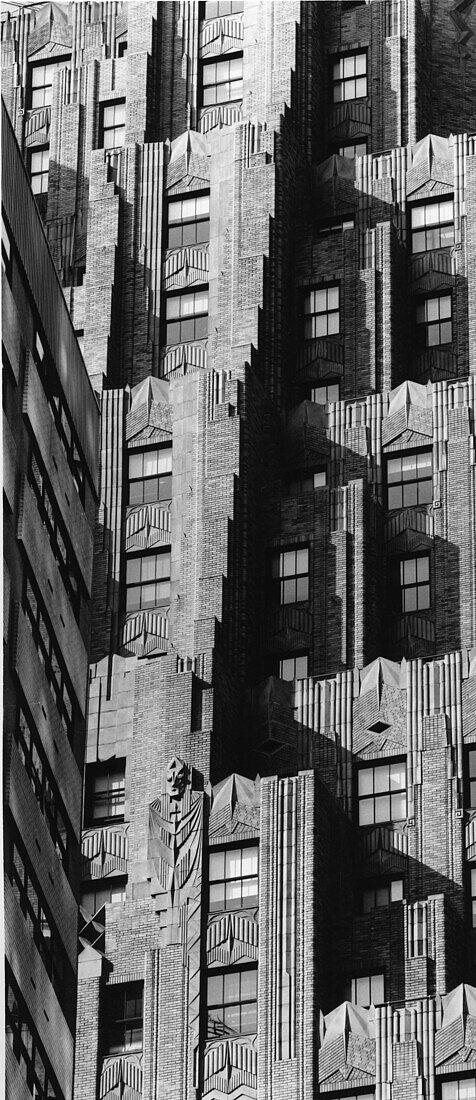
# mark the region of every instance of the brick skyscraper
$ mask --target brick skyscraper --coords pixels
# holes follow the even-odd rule
[[[4,93],[101,413],[99,501],[95,535],[83,833],[83,867],[74,1086],[33,1095],[80,1100],[344,1100],[476,1100],[476,450],[476,4],[466,0],[373,0],[362,2],[216,2],[9,4],[2,25]],[[34,1091],[16,1045],[27,1098]]]

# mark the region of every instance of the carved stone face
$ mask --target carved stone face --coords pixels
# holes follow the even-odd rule
[[[188,776],[188,771],[186,763],[178,757],[174,757],[169,763],[166,775],[167,792],[171,798],[177,800],[182,798],[186,788]]]

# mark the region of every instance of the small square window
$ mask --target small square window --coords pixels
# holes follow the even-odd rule
[[[121,99],[111,103],[103,103],[101,109],[101,146],[105,149],[113,149],[122,147],[125,142],[125,100]]]
[[[340,322],[339,308],[340,302],[340,294],[338,285],[316,288],[307,293],[304,300],[304,340],[312,340],[338,334]]]
[[[367,97],[367,56],[365,52],[346,54],[332,62],[332,95],[334,104]]]
[[[426,299],[417,305],[416,310],[417,338],[420,350],[449,343],[452,341],[452,304],[451,293]]]
[[[317,488],[325,487],[327,483],[327,474],[325,469],[308,472],[303,472],[301,476],[296,476],[289,480],[287,487],[288,494],[292,496],[297,496],[303,493],[312,491]]]
[[[309,597],[309,552],[307,546],[279,553],[273,557],[272,568],[272,575],[279,598],[280,605],[307,601]]]
[[[377,908],[385,907],[392,903],[403,899],[403,879],[395,879],[388,881],[379,881],[374,884],[367,886],[362,892],[362,910],[364,914],[371,912]]]

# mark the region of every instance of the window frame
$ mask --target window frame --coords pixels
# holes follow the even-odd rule
[[[95,762],[86,765],[85,778],[84,824],[85,828],[99,827],[123,823],[125,819],[126,777],[126,759],[122,757],[113,757],[106,761]],[[110,781],[103,790],[96,790],[96,782],[104,777]],[[107,813],[94,812],[104,804]],[[113,785],[115,779],[121,781],[118,786]],[[120,812],[110,812],[117,808]]]
[[[93,917],[104,904],[113,905],[123,904],[125,899],[127,880],[127,875],[119,875],[106,878],[90,880],[82,883],[80,905]],[[99,901],[95,900],[93,909],[88,908],[88,904],[84,899],[85,894],[90,894],[95,895],[109,892],[110,895],[115,890],[121,893],[121,898],[105,898]]]
[[[172,500],[172,444],[165,444],[129,449],[128,454],[128,507],[134,507],[152,503],[166,504]],[[155,455],[166,455],[166,465],[170,457],[170,470],[160,471],[160,460],[158,456],[156,472],[131,477],[131,466],[137,465],[137,456],[142,457],[142,466]],[[158,495],[150,495],[151,487],[156,481]],[[131,486],[134,486],[133,495],[137,492],[137,499],[131,499]],[[170,488],[170,492],[161,493],[161,489]],[[149,494],[145,489],[149,483]],[[142,485],[142,494],[138,491]]]
[[[476,811],[476,744],[468,746],[467,752],[466,781],[466,809]],[[474,756],[474,778],[472,774],[472,756]],[[474,804],[472,800],[472,789],[474,783]]]
[[[228,912],[251,908],[257,908],[259,899],[259,845],[257,841],[245,843],[240,845],[214,846],[209,849],[208,860],[208,876],[209,896],[208,909],[209,913]],[[246,874],[241,873],[227,874],[227,862],[239,859],[241,868],[245,859],[256,859],[255,869]],[[219,862],[223,856],[223,874],[213,877],[212,862]],[[218,897],[212,902],[212,886],[218,887],[223,886],[223,904]],[[240,891],[235,898],[227,898],[227,886],[232,887],[240,884]],[[256,891],[249,894],[243,893],[243,884],[251,884],[256,883]]]
[[[238,51],[232,54],[217,55],[213,58],[202,60],[200,64],[200,104],[202,111],[223,107],[239,107],[243,100],[243,51]],[[221,72],[227,67],[230,75],[233,62],[241,62],[240,69],[240,76],[232,78],[228,75],[228,79],[210,81],[205,85],[205,73],[211,72],[213,65],[217,69],[216,76],[218,76],[218,66],[222,67]],[[206,102],[207,94],[206,89],[216,89],[216,95],[213,102]],[[224,89],[228,84],[230,88],[230,95],[225,97],[219,93],[219,88]],[[238,94],[231,94],[233,84],[240,87]]]
[[[303,328],[303,339],[306,345],[312,341],[338,336],[341,330],[341,295],[339,281],[311,286],[304,290],[302,306]],[[308,332],[309,326],[314,327],[319,318],[322,322],[325,318],[325,332]],[[329,304],[329,298],[330,294],[337,296],[337,305]],[[325,295],[325,303],[323,308],[317,308],[318,300],[322,300]],[[334,325],[337,318],[337,326]]]
[[[104,993],[103,1014],[103,1055],[108,1057],[134,1053],[143,1050],[144,1012],[144,982],[140,980],[110,984],[106,985]],[[117,1033],[124,1031],[124,1039],[122,1043],[114,1040],[114,1028]],[[140,1038],[127,1040],[127,1031],[140,1033]],[[133,1003],[136,1010],[135,1015],[128,1014],[127,1005]],[[122,1015],[117,1015],[120,1009],[119,998],[122,993]],[[137,1013],[137,1005],[139,1001],[141,1010]]]
[[[417,337],[417,344],[421,352],[431,348],[445,346],[453,342],[453,303],[451,289],[447,293],[429,295],[417,301],[415,311],[415,321]],[[435,319],[427,316],[431,303],[438,303],[438,315]],[[449,300],[449,314],[441,317],[440,308],[440,303]],[[439,338],[435,340],[430,338],[435,333]],[[449,328],[449,336],[445,330],[445,326]],[[423,318],[419,317],[422,310],[424,314]]]
[[[473,1097],[476,1097],[476,1074],[474,1070],[464,1074],[459,1074],[456,1076],[440,1079],[440,1100],[467,1100],[467,1097],[460,1092],[459,1085],[470,1082],[474,1082],[474,1086]],[[453,1097],[444,1086],[451,1086],[457,1085],[456,1096],[453,1090]]]
[[[386,504],[389,511],[398,510],[432,504],[433,498],[433,455],[431,447],[418,450],[404,451],[399,454],[388,454],[384,457],[386,461],[385,472]],[[389,481],[389,470],[391,462],[395,465],[398,461],[401,465],[399,480]],[[391,503],[392,494],[396,494],[398,487],[401,487],[401,504]],[[430,474],[423,477],[418,475],[419,467],[423,470],[429,466]],[[411,473],[413,460],[416,477],[404,476],[405,470]],[[411,486],[416,486],[416,500],[408,499],[412,492]],[[427,460],[421,463],[420,459]],[[408,491],[405,495],[405,487]]]
[[[28,165],[31,188],[35,196],[47,194],[48,192],[49,173],[50,147],[49,142],[44,144],[31,146],[28,150]],[[33,161],[35,157],[40,156],[43,158],[47,153],[47,159],[46,168],[42,164],[41,171],[33,171]],[[36,180],[40,180],[40,187],[36,186]]]
[[[125,582],[124,586],[125,600],[125,614],[130,614],[170,605],[171,599],[171,546],[151,551],[127,554],[125,564]],[[143,579],[142,571],[147,568],[147,563],[154,561],[156,571],[160,560],[168,562],[168,574],[151,576]],[[154,601],[150,603],[145,594],[145,588],[154,586]],[[130,579],[130,573],[137,562],[139,566],[139,579]],[[162,595],[158,594],[163,586],[167,594]],[[137,591],[139,599],[133,597],[132,593]]]
[[[300,544],[292,547],[278,549],[272,554],[271,571],[273,586],[279,606],[285,606],[289,604],[304,603],[309,602],[310,578],[310,548],[308,544]],[[291,573],[281,571],[292,565],[291,556],[295,557],[295,571]],[[297,557],[302,554],[306,554],[306,567],[304,570],[304,562]],[[294,598],[287,598],[293,595],[291,586],[294,580]]]
[[[356,824],[360,827],[374,826],[406,820],[408,809],[407,761],[404,756],[396,757],[378,758],[372,762],[363,763],[359,762],[356,768],[355,792]],[[404,775],[404,786],[391,786],[391,769],[395,769],[395,775],[398,769],[403,769]],[[376,803],[379,798],[389,800],[389,813],[383,816],[376,816]],[[372,791],[362,791],[363,783],[360,778],[365,772],[374,773],[372,779]],[[373,812],[367,820],[363,820],[361,812],[364,803],[373,803]],[[385,768],[389,768],[389,779],[388,786],[381,786],[382,775],[374,776],[377,770],[383,772]],[[392,802],[395,798],[395,809],[398,805],[398,800],[402,801],[402,793],[404,797],[403,814],[394,815],[392,811]]]
[[[396,577],[396,583],[394,587],[395,597],[395,611],[400,614],[418,614],[431,610],[432,600],[431,569],[431,553],[420,552],[418,553],[402,555],[395,563]],[[410,567],[415,563],[414,578],[410,575],[413,571]],[[411,597],[410,593],[415,593],[415,600]],[[414,601],[415,606],[411,606]]]
[[[193,343],[198,340],[204,340],[208,338],[209,296],[209,288],[208,283],[199,287],[183,290],[177,293],[167,294],[165,298],[165,345],[171,347],[185,343]],[[206,308],[194,309],[190,312],[183,313],[182,309],[184,301],[193,299],[197,300],[206,299]],[[170,306],[175,302],[181,303],[177,316],[169,316]],[[192,332],[188,333],[186,328],[192,322]],[[178,326],[177,334],[172,330],[172,326]],[[202,323],[206,318],[206,324]]]
[[[40,809],[44,817],[57,854],[67,874],[68,872],[73,841],[72,828],[62,799],[36,727],[23,701],[18,706],[13,732],[19,755]]]
[[[74,748],[75,723],[78,710],[77,699],[66,666],[63,655],[39,590],[29,570],[25,570],[24,585],[23,609],[31,629],[33,641],[43,668],[46,679],[65,733],[70,743]]]
[[[340,400],[341,400],[340,389],[340,379],[330,379],[326,382],[322,382],[317,386],[311,388],[310,395],[310,399],[312,403],[325,407],[328,404],[333,404]],[[325,391],[325,400],[323,401],[317,396],[321,391]],[[334,391],[337,390],[337,395]]]
[[[335,147],[334,151],[337,155],[345,157],[347,159],[355,160],[357,156],[362,156],[367,155],[368,149],[368,140],[366,137],[362,137],[359,141],[349,142],[343,142],[342,144]],[[358,153],[356,151],[358,147],[362,147],[362,151]],[[352,150],[354,151],[346,153],[342,150]]]
[[[207,977],[206,1003],[207,1039],[216,1038],[226,1036],[256,1034],[257,1028],[257,983],[258,969],[257,964],[249,964],[249,965],[230,968],[212,968],[208,970]],[[254,974],[254,985],[253,996],[242,996],[242,983],[246,976]],[[217,982],[219,978],[223,979],[222,993],[220,999],[210,1000],[210,982]],[[226,1009],[238,1009],[239,1027],[233,1027],[226,1023]],[[254,1013],[253,1026],[243,1026],[242,1011],[244,1007],[246,1013],[247,1006],[254,1006]],[[233,979],[239,981],[238,992],[236,998],[229,998],[226,992],[226,985],[232,985]],[[223,1019],[210,1020],[210,1012],[223,1010]]]
[[[351,978],[349,984],[349,998],[351,1003],[360,1007],[367,1008],[371,1005],[379,1006],[387,1003],[385,996],[385,974],[382,970],[378,972],[373,972],[369,974],[357,975]],[[357,999],[357,989],[358,983],[369,982],[369,992],[370,998],[367,1004]],[[382,988],[382,999],[376,1001],[372,999],[372,983],[377,981],[381,982]]]
[[[286,682],[294,682],[294,680],[300,680],[308,678],[309,674],[309,653],[305,652],[299,654],[279,655],[278,660],[278,668],[277,673],[278,677]],[[292,671],[284,668],[285,663],[293,662],[295,675],[291,676],[283,675],[284,671]],[[297,668],[297,662],[305,660],[305,672]],[[298,671],[303,674],[296,675]]]
[[[386,908],[390,905],[404,901],[404,878],[395,876],[389,877],[385,876],[371,881],[364,884],[360,891],[360,909],[363,915],[373,914],[376,909]],[[374,894],[374,903],[371,905],[366,904],[365,895]],[[386,891],[388,895],[387,900],[377,900],[377,896],[379,892]],[[401,886],[401,891],[400,896],[392,897],[392,888]]]
[[[334,55],[331,59],[331,99],[334,107],[354,101],[368,98],[368,58],[366,49],[357,49]],[[348,95],[344,94],[338,95],[338,91],[352,91],[351,85],[354,85],[353,92],[357,93],[357,83],[365,79],[365,91],[359,91],[359,94]],[[356,58],[364,59],[364,68],[363,72],[357,72]],[[345,73],[346,63],[350,60],[354,61],[353,73]],[[337,65],[342,68],[342,73],[336,74]]]
[[[209,243],[210,217],[210,192],[207,188],[193,193],[185,193],[181,195],[170,195],[167,205],[166,218],[167,242],[166,246],[167,250],[187,247],[200,247]],[[195,204],[195,213],[170,220],[170,214],[174,207],[181,205],[187,215],[187,209],[191,203]],[[197,204],[206,199],[206,212],[197,211]],[[208,231],[202,236],[198,231],[198,226],[206,226]],[[177,234],[177,241],[171,242],[171,232]],[[195,226],[195,233],[190,232]],[[189,235],[191,239],[183,239]]]
[[[219,18],[224,18],[243,13],[244,9],[244,0],[218,0],[214,3],[210,0],[204,0],[200,9],[200,21],[207,21]],[[212,6],[217,9],[216,14],[209,14],[209,10]]]
[[[53,85],[56,72],[65,67],[71,60],[71,54],[67,53],[61,57],[55,57],[49,60],[42,59],[38,61],[31,60],[28,64],[27,93],[27,110],[32,112],[44,109],[51,108],[52,104]],[[45,69],[45,76],[49,70],[52,79],[42,84],[34,85],[33,80],[33,73],[41,69]],[[41,88],[46,94],[43,98],[45,102],[33,104],[33,100],[35,92],[40,90]],[[49,95],[47,89],[51,89]]]
[[[454,221],[454,195],[414,203],[409,206],[410,238],[411,255],[421,255],[428,252],[453,247],[455,242]],[[452,213],[451,219],[438,217],[438,220],[426,221],[427,211],[434,209],[439,211],[441,207],[447,206],[451,203]],[[422,225],[414,226],[414,215],[420,211],[424,212],[424,220]],[[415,237],[424,233],[425,247],[415,247]],[[441,236],[451,225],[451,239],[442,242]],[[438,243],[432,243],[431,234],[438,231]]]
[[[126,97],[119,97],[114,99],[103,101],[99,104],[100,110],[99,137],[99,147],[109,152],[115,150],[123,148],[125,144],[126,118]],[[124,121],[118,124],[114,121],[112,125],[105,125],[105,115],[108,110],[117,107],[123,107],[124,111]],[[122,136],[122,140],[106,145],[106,135],[113,133],[116,137],[116,131],[119,136]]]

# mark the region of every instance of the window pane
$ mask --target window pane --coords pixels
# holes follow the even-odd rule
[[[211,881],[224,878],[224,851],[219,851],[217,852],[211,852],[209,858],[209,876]]]
[[[375,822],[377,823],[391,820],[390,805],[390,800],[389,796],[380,796],[375,798]]]
[[[389,788],[389,764],[378,766],[374,768],[374,791],[377,793],[386,792]]]
[[[360,769],[358,773],[358,790],[359,796],[371,794],[373,793],[373,769]]]
[[[376,1005],[384,1003],[384,980],[383,975],[373,975],[371,979],[371,1002]]]
[[[390,891],[390,899],[393,903],[393,901],[398,901],[403,899],[403,880],[396,880],[391,882]]]
[[[374,803],[373,799],[363,799],[359,804],[359,825],[368,825],[374,823]]]

